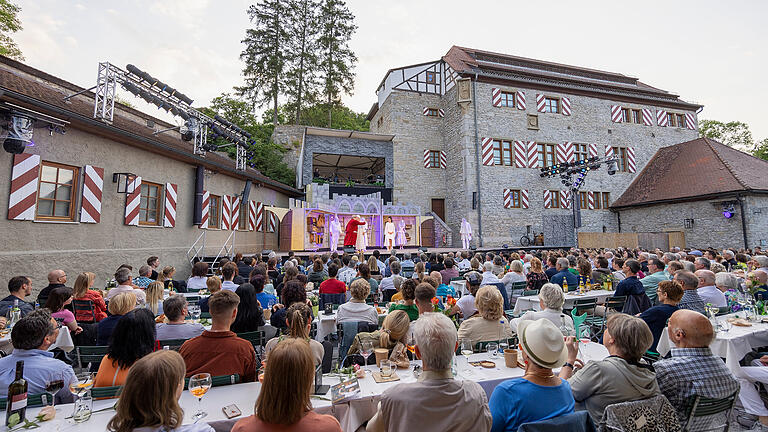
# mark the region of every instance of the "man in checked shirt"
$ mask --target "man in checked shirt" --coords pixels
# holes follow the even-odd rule
[[[712,325],[704,315],[694,311],[681,309],[673,313],[668,322],[668,334],[675,347],[671,349],[671,358],[658,361],[654,365],[657,381],[661,391],[676,409],[679,420],[684,421],[686,417],[686,402],[689,397],[695,395],[711,398],[725,398],[735,393],[739,388],[738,382],[720,358],[713,355],[709,347],[714,337]],[[697,418],[693,430],[707,430],[711,427],[726,422],[724,413],[707,418]]]

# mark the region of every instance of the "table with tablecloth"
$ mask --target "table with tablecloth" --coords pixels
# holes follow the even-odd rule
[[[315,339],[318,341],[323,341],[327,335],[331,334],[336,332],[336,317],[337,313],[335,310],[333,314],[327,315],[322,311],[320,311],[314,321],[317,325],[317,333]],[[378,314],[380,325],[384,318],[388,314],[384,308],[380,308],[383,312]]]
[[[375,414],[380,396],[386,389],[401,383],[412,383],[416,381],[411,368],[397,370],[400,381],[385,383],[376,383],[369,373],[360,381],[360,394],[354,399],[334,405],[328,400],[331,394],[312,399],[312,405],[317,413],[332,415],[338,419],[344,431],[355,431]],[[211,388],[202,400],[203,409],[209,414],[201,421],[207,422],[218,431],[229,431],[240,418],[253,414],[255,402],[260,390],[260,383],[254,382]],[[502,356],[492,358],[487,352],[470,355],[469,361],[491,360],[497,364],[494,368],[468,367],[465,359],[459,355],[457,361],[458,379],[472,380],[480,384],[489,397],[497,385],[505,380],[522,376],[525,370],[520,367],[507,369]],[[57,419],[52,422],[42,423],[41,431],[54,430],[64,432],[70,431],[74,432],[105,431],[107,422],[115,413],[110,409],[115,403],[115,399],[94,401],[93,410],[107,409],[101,412],[95,412],[87,422],[76,424],[64,417],[71,415],[73,408],[73,404],[57,405]],[[603,359],[609,355],[605,346],[595,343],[580,344],[581,359],[585,361]],[[184,424],[193,423],[192,416],[197,409],[197,400],[186,390],[179,401],[184,411]],[[242,411],[242,416],[232,419],[226,419],[221,408],[234,403]],[[338,382],[339,378],[331,376],[326,376],[323,383],[332,385]],[[40,408],[29,408],[26,417],[33,418]],[[368,366],[372,371],[376,366]],[[469,368],[471,373],[464,372]],[[414,361],[415,365],[421,361]]]
[[[599,290],[586,291],[584,294],[578,294],[577,291],[572,291],[565,295],[564,309],[572,309],[576,300],[587,299],[596,299],[599,304],[609,297],[615,295],[615,291]],[[525,311],[530,310],[541,311],[538,294],[531,296],[522,296],[517,298],[514,309],[514,313],[517,315],[521,314]]]
[[[66,352],[71,352],[74,348],[74,344],[69,327],[63,326],[59,329],[59,333],[56,340],[49,350],[53,350],[58,348]],[[9,333],[0,338],[0,349],[7,354],[10,354],[13,349],[11,342],[11,333]]]

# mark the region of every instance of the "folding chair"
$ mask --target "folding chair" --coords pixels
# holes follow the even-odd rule
[[[77,364],[80,369],[88,369],[90,364],[100,364],[102,359],[108,352],[108,346],[75,346],[76,354],[76,358]]]
[[[166,340],[159,340],[158,343],[160,347],[163,347],[168,346],[170,350],[178,351],[180,348],[188,339],[170,339]]]
[[[92,323],[96,322],[95,309],[94,303],[90,300],[72,300],[72,305],[73,311],[76,317],[87,315],[91,317],[90,319],[86,320],[82,319],[78,319],[78,323]]]
[[[730,414],[737,396],[738,390],[731,395],[721,399],[715,399],[703,397],[699,395],[690,396],[686,402],[686,419],[684,423],[683,430],[685,432],[693,430],[716,430],[721,429],[726,432],[729,430],[729,422]],[[696,425],[703,421],[709,422],[709,425]],[[722,424],[714,425],[711,424],[717,420]],[[715,417],[719,414],[725,414],[718,417]],[[700,428],[705,427],[705,429]]]
[[[522,294],[522,296],[534,296],[539,294],[539,290],[524,290]]]
[[[237,374],[230,375],[212,376],[211,379],[212,383],[212,387],[224,386],[237,384],[241,382],[241,377]],[[185,378],[184,389],[187,390],[190,378]]]

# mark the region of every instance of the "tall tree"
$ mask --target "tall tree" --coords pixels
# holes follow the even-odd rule
[[[242,41],[246,46],[240,57],[245,63],[243,74],[245,78],[245,84],[237,89],[239,94],[249,99],[253,106],[262,106],[271,103],[276,114],[278,108],[278,96],[284,91],[285,81],[285,70],[287,58],[287,43],[289,39],[290,19],[290,6],[285,0],[263,0],[262,2],[250,6],[247,12],[250,19],[254,24],[253,28],[246,30],[246,38]],[[273,124],[278,124],[278,119],[275,114]]]
[[[699,123],[699,132],[700,136],[714,139],[724,144],[738,149],[744,151],[751,151],[754,146],[754,141],[753,136],[747,124],[739,121],[722,122],[715,120],[701,120]]]
[[[322,0],[320,11],[320,17],[321,27],[319,41],[322,52],[320,63],[320,72],[323,84],[323,91],[328,112],[328,128],[332,123],[333,104],[340,104],[340,97],[342,92],[351,95],[354,88],[354,79],[355,75],[353,71],[357,61],[357,57],[348,45],[357,27],[354,22],[354,17],[343,0]]]
[[[21,61],[25,60],[18,46],[8,33],[14,33],[22,29],[21,23],[17,16],[22,8],[8,0],[0,0],[0,55],[6,56]]]
[[[289,49],[291,56],[288,69],[286,73],[286,94],[289,98],[288,104],[292,111],[295,124],[301,124],[301,114],[305,106],[315,103],[319,93],[317,73],[318,65],[319,4],[317,0],[292,0],[291,29],[291,38],[289,42]]]

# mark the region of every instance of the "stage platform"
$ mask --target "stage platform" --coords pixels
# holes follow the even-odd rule
[[[507,248],[499,247],[482,247],[469,251],[473,253],[483,253],[492,252],[496,254],[503,252],[517,252],[521,250],[528,252],[539,250],[564,249],[569,249],[574,246],[530,246],[526,247],[511,247]],[[437,253],[460,252],[462,248],[424,248],[412,246],[401,249],[396,249],[396,255],[401,258],[403,253],[409,253],[413,254],[422,252],[423,248],[428,253]],[[318,254],[329,253],[329,250],[326,248],[315,251],[293,251],[294,256],[305,259]],[[391,253],[384,248],[371,248],[366,250],[365,257],[367,258],[372,255],[374,250],[378,250],[381,255],[385,257]],[[284,260],[289,256],[289,251],[274,251],[278,257]],[[255,253],[244,253],[244,255],[252,255]],[[337,251],[341,254],[343,250]]]

